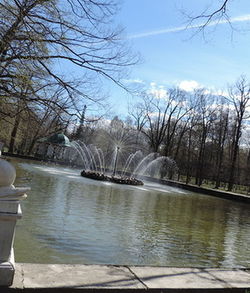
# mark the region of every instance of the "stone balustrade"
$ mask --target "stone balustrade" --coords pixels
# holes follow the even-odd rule
[[[16,172],[14,167],[8,162],[0,158],[0,286],[11,286],[14,276],[15,270],[15,266],[13,246],[14,237],[16,224],[17,220],[21,218],[22,215],[20,205],[20,200],[24,199],[29,188],[16,188],[13,184],[15,180],[16,176]]]

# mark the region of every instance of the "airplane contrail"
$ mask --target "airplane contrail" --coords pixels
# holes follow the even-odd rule
[[[145,32],[146,33],[141,33],[128,35],[127,39],[132,39],[143,38],[145,37],[158,35],[172,33],[181,31],[188,30],[196,28],[202,28],[204,25],[209,26],[214,26],[222,24],[230,23],[245,22],[250,21],[250,14],[246,14],[248,15],[243,15],[231,18],[229,20],[225,19],[221,19],[216,21],[212,21],[206,24],[206,22],[198,24],[175,27],[157,30]]]

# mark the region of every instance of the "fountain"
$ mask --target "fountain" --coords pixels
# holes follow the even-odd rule
[[[148,176],[162,178],[169,174],[173,174],[177,171],[177,167],[175,161],[165,156],[161,156],[157,153],[151,153],[146,156],[143,155],[142,151],[136,151],[135,153],[131,153],[125,158],[123,154],[125,147],[121,140],[114,141],[104,154],[101,148],[99,148],[92,144],[87,145],[81,141],[74,141],[70,142],[68,138],[60,132],[48,138],[40,139],[36,155],[45,159],[61,162],[72,165],[76,167],[80,166],[84,168],[81,173],[81,176],[96,180],[107,181],[120,184],[137,185],[143,185],[143,181],[137,177]],[[112,156],[107,156],[107,153],[112,151],[113,148]]]
[[[107,181],[120,184],[135,185],[143,185],[143,181],[137,177],[146,176],[144,175],[152,177],[156,175],[161,178],[163,173],[174,172],[177,170],[176,163],[171,159],[164,156],[160,156],[156,153],[151,153],[144,157],[141,151],[130,154],[123,165],[119,164],[119,157],[122,150],[120,146],[115,146],[113,157],[109,166],[105,162],[105,157],[102,150],[93,145],[86,145],[82,142],[77,142],[75,141],[70,144],[77,152],[80,157],[84,167],[81,173],[81,176],[96,180]]]
[[[112,171],[112,175],[105,175],[104,172],[92,171],[88,171],[84,170],[81,172],[81,176],[96,180],[109,181],[114,183],[132,185],[143,185],[142,181],[131,176],[125,176],[123,171],[122,174],[124,175],[117,176],[117,166],[120,148],[118,145],[116,148],[114,159],[114,166]],[[100,165],[99,169],[104,170],[104,168],[100,167],[103,165]],[[99,160],[99,164],[103,163],[103,161]],[[93,155],[89,156],[94,159]],[[98,167],[96,164],[94,166]],[[99,154],[99,152],[96,153]],[[100,156],[97,157],[100,158]]]

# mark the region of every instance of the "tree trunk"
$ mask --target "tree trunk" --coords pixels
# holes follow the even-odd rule
[[[14,125],[12,130],[11,135],[9,147],[9,152],[12,153],[14,152],[14,150],[16,138],[17,133],[20,121],[20,118],[18,114],[15,119]]]
[[[242,120],[241,118],[238,122],[237,128],[236,129],[236,133],[235,142],[232,149],[232,159],[231,163],[229,179],[228,186],[228,191],[232,191],[235,179],[235,170],[237,158],[239,145],[240,135],[241,137],[241,130]]]

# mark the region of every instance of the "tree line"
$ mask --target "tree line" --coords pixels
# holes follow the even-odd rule
[[[223,94],[213,94],[205,89],[198,89],[191,93],[175,88],[169,89],[164,97],[157,97],[147,91],[139,92],[140,101],[132,106],[129,115],[124,122],[116,116],[105,128],[99,126],[94,129],[89,126],[83,127],[84,131],[82,138],[87,143],[97,143],[100,147],[104,142],[111,141],[107,138],[112,132],[113,142],[118,137],[128,150],[128,153],[142,150],[146,153],[153,152],[169,157],[177,162],[178,170],[177,179],[200,186],[209,182],[211,187],[218,188],[223,187],[231,192],[236,185],[243,185],[249,193],[250,149],[249,141],[250,95],[250,84],[243,76],[238,79],[236,83],[229,87],[227,92]],[[92,133],[88,136],[88,130],[92,128]],[[162,171],[162,178],[166,175]]]
[[[138,130],[143,134],[147,141],[151,150],[172,158],[176,161],[179,168],[179,178],[184,177],[186,183],[194,183],[200,186],[207,180],[213,182],[213,187],[218,188],[223,184],[227,184],[227,189],[232,191],[234,184],[249,186],[249,170],[250,164],[249,134],[248,129],[249,125],[250,85],[246,78],[242,76],[235,84],[229,87],[228,92],[223,95],[215,95],[210,93],[204,89],[199,89],[191,94],[184,92],[179,89],[173,89],[169,90],[166,97],[156,99],[149,95],[144,95],[143,100],[132,114],[137,124]]]
[[[86,105],[83,109],[80,122],[76,123],[60,109],[53,111],[48,104],[46,108],[26,107],[24,111],[22,99],[15,106],[15,116],[8,116],[0,114],[2,128],[0,138],[5,144],[9,152],[17,152],[21,154],[30,155],[34,154],[36,150],[36,144],[40,138],[47,137],[54,133],[63,132],[72,140],[80,140],[87,144],[94,144],[109,153],[113,145],[120,145],[126,155],[141,149],[145,154],[152,152],[169,157],[177,163],[178,169],[178,179],[190,183],[201,185],[208,181],[212,183],[215,188],[225,187],[229,190],[233,190],[234,184],[247,186],[249,192],[250,161],[249,126],[250,85],[245,77],[241,77],[224,95],[215,95],[204,89],[198,89],[191,93],[177,88],[170,88],[164,97],[158,97],[146,90],[138,93],[139,101],[131,107],[127,118],[123,120],[116,116],[112,120],[104,119],[91,122],[86,112]],[[9,105],[4,103],[3,107],[7,110]],[[55,95],[54,99],[60,99],[60,95]],[[10,108],[13,112],[13,103]]]
[[[41,138],[57,132],[64,132],[73,140],[81,140],[87,144],[94,144],[103,149],[103,151],[109,152],[114,144],[120,145],[126,155],[141,149],[145,154],[152,152],[169,157],[177,163],[178,169],[178,179],[190,183],[201,185],[209,181],[216,188],[224,187],[231,191],[236,184],[245,186],[249,189],[250,160],[249,123],[250,83],[242,76],[235,84],[229,87],[228,92],[223,95],[215,95],[204,89],[198,89],[191,93],[177,88],[170,88],[164,97],[158,97],[147,91],[138,92],[139,102],[133,105],[127,118],[123,120],[116,116],[111,121],[106,119],[101,121],[89,122],[86,116],[86,105],[83,110],[80,123],[76,124],[74,130],[70,121],[62,117],[66,114],[59,111],[52,114],[49,105],[45,112],[39,111],[35,108],[18,112],[20,105],[16,105],[16,117],[8,117],[10,123],[4,122],[5,127],[1,131],[1,137],[10,152],[18,152],[22,154],[31,155],[35,152],[35,143]],[[164,179],[164,171],[161,175]],[[8,133],[11,133],[10,139]]]

